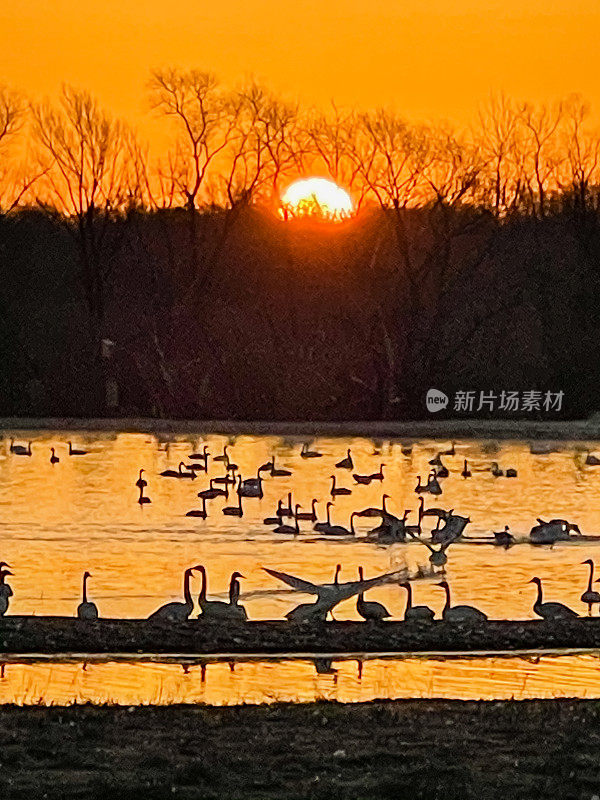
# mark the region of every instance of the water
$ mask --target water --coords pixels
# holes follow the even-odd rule
[[[319,499],[319,519],[323,519],[333,473],[353,494],[336,498],[332,521],[348,526],[350,511],[381,503],[382,491],[390,495],[389,509],[400,516],[405,507],[414,510],[408,521],[416,522],[416,476],[427,477],[429,459],[451,443],[431,440],[413,441],[411,454],[403,455],[400,442],[379,442],[358,438],[320,438],[311,443],[324,457],[305,460],[299,457],[301,440],[267,436],[160,436],[120,432],[79,434],[20,431],[19,441],[33,441],[31,458],[10,454],[8,437],[0,442],[0,559],[10,562],[14,576],[9,579],[14,592],[9,614],[73,615],[81,598],[81,580],[84,569],[92,572],[88,592],[104,617],[144,617],[166,601],[181,598],[183,569],[200,562],[208,568],[209,597],[225,599],[230,575],[236,569],[244,575],[241,598],[251,619],[276,619],[309,597],[292,592],[261,570],[264,565],[320,582],[332,581],[336,563],[342,563],[341,580],[355,580],[359,564],[368,576],[405,567],[412,572],[429,567],[427,547],[419,543],[379,545],[363,538],[378,520],[356,519],[357,539],[323,537],[312,530],[312,523],[302,522],[298,538],[276,534],[261,522],[290,491],[307,511],[312,497]],[[443,495],[425,502],[471,517],[466,535],[485,537],[509,524],[515,537],[526,537],[537,518],[563,517],[578,523],[584,534],[600,535],[600,467],[585,466],[585,450],[599,448],[599,443],[561,443],[547,454],[533,455],[527,442],[457,441],[455,455],[442,458],[452,474],[442,482]],[[559,543],[552,548],[519,544],[508,550],[481,543],[456,543],[449,548],[446,572],[455,603],[473,603],[492,618],[531,619],[535,591],[529,581],[535,574],[543,579],[546,598],[566,603],[581,613],[588,612],[578,599],[587,584],[587,567],[580,562],[599,553],[600,541]],[[196,493],[209,484],[203,472],[195,481],[161,478],[158,472],[176,465],[206,444],[214,457],[229,443],[229,454],[247,478],[275,452],[278,466],[292,470],[291,477],[265,478],[263,499],[245,498],[243,519],[222,515],[223,506],[236,504],[236,494],[208,502],[209,519],[186,518],[187,510],[201,507]],[[133,696],[137,690],[135,669],[172,671],[173,665],[119,667],[121,677],[111,677],[109,664],[86,669],[85,680],[95,673],[106,694],[126,683]],[[368,599],[382,601],[397,619],[404,614],[405,592],[394,584],[370,590]],[[350,472],[333,468],[350,447],[357,473],[373,473],[384,463],[385,481],[355,487]],[[432,578],[414,583],[414,602],[428,604],[438,615],[443,605],[443,593]],[[139,507],[135,483],[140,467],[145,467],[151,505]],[[451,671],[455,687],[464,684],[458,661],[435,661],[435,670]],[[517,479],[494,478],[488,469],[492,461],[519,470]],[[336,607],[336,619],[358,619],[352,598]],[[90,451],[82,457],[68,457],[65,441]],[[381,665],[381,675],[419,663],[402,661],[400,666]],[[47,668],[55,676],[81,667],[62,665]],[[209,461],[209,476],[222,475],[223,465]],[[465,457],[474,475],[466,481],[460,474]],[[270,680],[273,667],[266,661],[259,681]],[[35,695],[45,680],[42,673],[31,679]],[[345,661],[337,673],[337,685],[351,668]],[[55,446],[61,463],[50,465],[50,447]],[[145,701],[156,690],[144,679]],[[297,672],[298,699],[307,691]],[[394,677],[394,686],[405,685],[406,673]],[[301,668],[314,677],[314,666],[309,662]],[[38,667],[22,666],[23,674],[32,675]],[[292,697],[293,680],[283,694]],[[472,679],[463,685],[471,691]]]
[[[128,705],[148,704],[199,703],[218,706],[239,704],[328,700],[343,702],[365,702],[377,699],[431,698],[442,699],[538,699],[567,697],[600,698],[600,652],[551,655],[524,654],[515,656],[416,655],[388,658],[362,655],[329,659],[308,657],[204,659],[183,658],[176,660],[149,656],[143,661],[118,660],[110,656],[104,659],[89,655],[86,661],[19,659],[3,666],[0,675],[0,703],[63,705],[86,702]]]

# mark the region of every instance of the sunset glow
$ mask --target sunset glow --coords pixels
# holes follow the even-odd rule
[[[332,181],[324,178],[313,177],[294,182],[287,188],[282,196],[282,207],[284,214],[288,212],[295,216],[307,216],[338,220],[353,214],[353,206],[352,201],[348,193]]]

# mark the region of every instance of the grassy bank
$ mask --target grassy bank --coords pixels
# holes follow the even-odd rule
[[[572,701],[469,702],[451,701],[394,701],[357,705],[321,704],[218,708],[187,706],[123,708],[119,707],[19,708],[10,706],[0,707],[0,726],[3,740],[0,796],[8,798],[127,798],[132,800],[174,797],[202,800],[236,798],[260,800],[306,798],[428,798],[461,798],[572,798],[591,800],[600,786],[600,702]]]

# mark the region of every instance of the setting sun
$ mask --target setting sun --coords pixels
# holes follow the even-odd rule
[[[286,189],[282,197],[282,210],[285,217],[289,214],[293,216],[306,216],[337,220],[342,219],[352,214],[354,209],[351,198],[347,192],[332,181],[324,178],[314,177],[295,181]]]

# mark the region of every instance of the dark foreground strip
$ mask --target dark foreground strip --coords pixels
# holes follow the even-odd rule
[[[292,625],[286,622],[250,622],[243,624],[208,624],[197,620],[171,627],[144,620],[118,620],[110,619],[86,622],[64,617],[14,617],[0,619],[0,653],[59,653],[76,652],[99,653],[177,653],[204,654],[227,653],[239,654],[304,653],[468,651],[492,651],[600,648],[600,618],[551,623],[544,621],[494,621],[471,627],[437,621],[425,627],[399,622],[372,624],[356,622],[331,622],[323,624]]]

